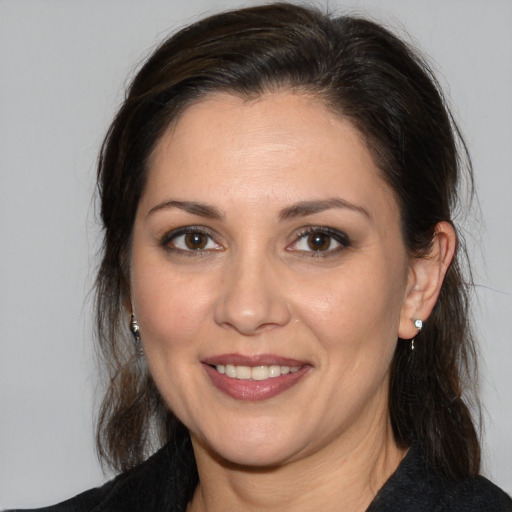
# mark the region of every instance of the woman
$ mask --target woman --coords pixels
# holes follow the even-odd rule
[[[472,369],[474,348],[468,322],[468,306],[452,213],[457,201],[456,188],[467,162],[463,143],[428,67],[402,42],[372,22],[348,17],[332,19],[315,11],[284,3],[216,15],[186,28],[162,44],[141,69],[107,135],[100,157],[98,179],[105,236],[103,259],[97,282],[97,328],[111,382],[99,417],[98,444],[101,458],[123,473],[112,482],[48,510],[512,510],[510,497],[479,475],[480,451],[476,431],[463,396]],[[151,451],[165,445],[145,462]]]

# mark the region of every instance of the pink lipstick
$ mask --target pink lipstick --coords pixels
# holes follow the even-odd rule
[[[259,401],[271,398],[289,389],[301,380],[308,372],[311,367],[308,363],[289,358],[267,354],[252,356],[245,356],[238,354],[226,354],[207,358],[202,362],[206,372],[217,389],[236,399],[251,401]]]

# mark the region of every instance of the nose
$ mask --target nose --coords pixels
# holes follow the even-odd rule
[[[262,257],[240,258],[227,268],[224,274],[220,293],[216,304],[214,313],[217,324],[233,329],[244,335],[254,335],[269,329],[286,325],[290,320],[291,314],[285,291],[280,279],[279,272],[271,262]]]

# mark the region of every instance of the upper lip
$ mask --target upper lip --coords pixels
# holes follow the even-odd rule
[[[301,367],[307,365],[307,362],[287,357],[271,354],[244,355],[233,353],[223,354],[207,357],[201,361],[205,364],[214,366],[228,364],[240,366],[248,366],[252,367],[257,366],[270,366],[274,365],[294,367]]]

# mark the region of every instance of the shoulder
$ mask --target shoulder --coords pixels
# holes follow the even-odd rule
[[[482,476],[479,476],[473,479],[467,479],[450,488],[444,495],[442,511],[455,511],[462,510],[470,512],[480,512],[484,511],[495,512],[512,512],[512,499],[502,490],[494,484]]]
[[[439,472],[429,467],[422,451],[418,446],[413,446],[398,468],[381,489],[366,512],[390,512],[398,510],[402,512],[512,512],[512,499],[498,487],[482,476],[457,480],[448,480]]]
[[[114,479],[103,486],[89,490],[56,505],[35,509],[30,509],[31,512],[87,512],[95,510],[109,494],[111,490],[115,485],[117,479]],[[29,511],[21,510],[17,509],[13,510],[10,509],[5,512],[29,512]]]
[[[61,503],[52,506],[31,510],[35,512],[137,512],[143,511],[156,512],[163,510],[179,512],[185,509],[197,481],[193,456],[190,452],[165,446],[140,465],[118,476],[100,487],[91,489]],[[10,510],[6,512],[24,512],[20,510]]]

